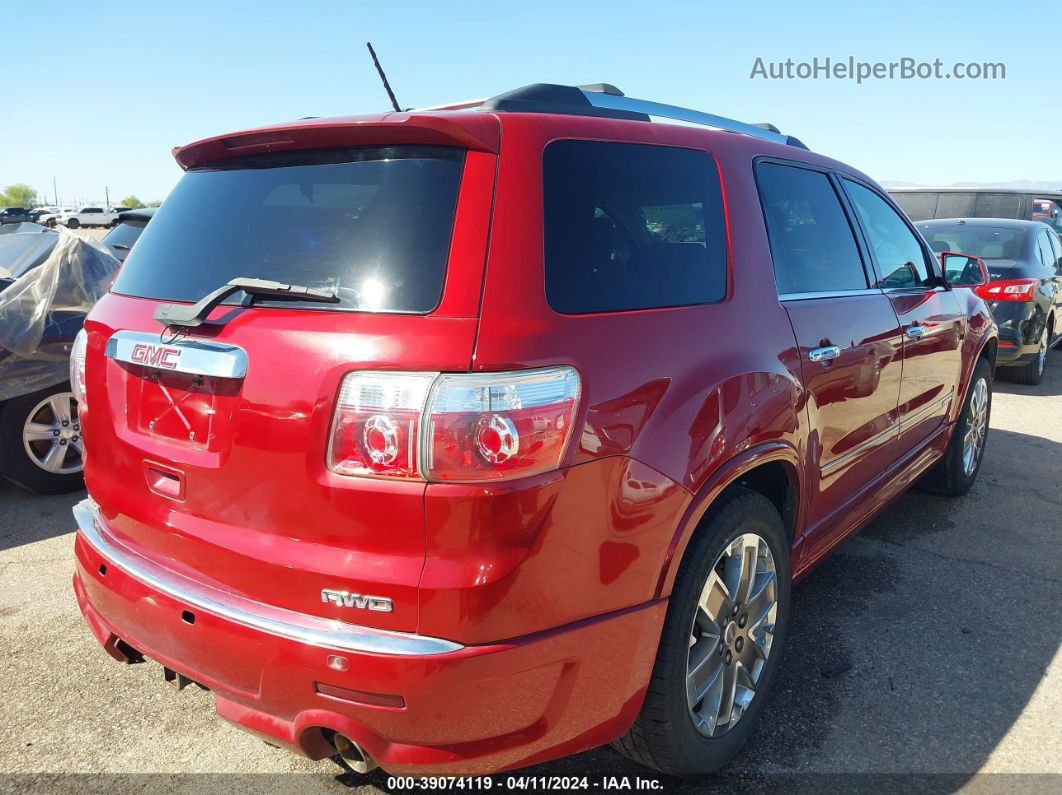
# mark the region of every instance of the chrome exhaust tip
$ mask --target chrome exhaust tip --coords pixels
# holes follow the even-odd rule
[[[342,734],[336,733],[332,741],[340,758],[353,771],[360,774],[367,774],[378,767],[377,763],[358,745]]]

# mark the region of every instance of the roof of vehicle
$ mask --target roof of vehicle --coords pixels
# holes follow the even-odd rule
[[[123,210],[118,211],[118,216],[120,221],[142,221],[147,222],[152,218],[158,208],[156,207],[147,207],[145,208],[139,208]]]
[[[938,187],[921,186],[917,187],[888,187],[887,190],[891,193],[943,192],[984,193],[1032,194],[1050,198],[1062,198],[1062,185],[1058,189],[1046,190],[1041,190],[1029,188],[1011,188],[979,187],[974,186],[964,187],[960,186]]]
[[[975,227],[986,227],[1024,229],[1043,227],[1050,229],[1049,225],[1037,220],[1020,220],[1004,218],[961,218],[933,219],[915,222],[916,226],[929,225],[943,226],[960,224]]]
[[[741,137],[778,146],[777,154],[804,159],[808,147],[769,124],[749,124],[699,111],[625,97],[616,87],[606,84],[579,87],[548,84],[534,84],[486,99],[468,100],[430,108],[356,116],[305,119],[215,136],[174,148],[174,157],[185,170],[227,158],[318,147],[372,145],[380,142],[379,133],[386,127],[388,143],[457,146],[497,153],[501,143],[502,118],[551,116],[570,120],[587,129],[606,131],[616,124],[660,124],[654,118],[696,127],[706,135],[722,136],[719,141]]]

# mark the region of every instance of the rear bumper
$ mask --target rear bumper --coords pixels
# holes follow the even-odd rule
[[[114,540],[87,501],[79,506],[74,587],[82,613],[97,639],[114,658],[128,662],[128,653],[119,641],[214,691],[218,714],[255,734],[316,759],[333,753],[322,729],[340,732],[362,746],[382,766],[392,772],[466,774],[494,772],[543,761],[603,744],[625,732],[638,712],[650,674],[666,605],[663,600],[516,640],[472,646],[406,633],[384,632],[298,614],[208,590],[141,558]],[[345,660],[345,671],[329,666],[329,656]]]

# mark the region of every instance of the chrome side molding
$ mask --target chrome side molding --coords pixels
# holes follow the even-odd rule
[[[239,379],[246,375],[248,363],[247,353],[239,346],[196,339],[178,339],[171,342],[166,342],[160,334],[123,330],[115,333],[107,341],[104,354],[113,360],[163,370],[214,377]]]
[[[95,551],[133,579],[182,603],[268,634],[316,647],[332,650],[402,656],[417,656],[446,654],[464,648],[460,643],[416,634],[364,627],[261,603],[196,582],[146,559],[111,537],[94,501],[89,497],[73,507],[79,534]]]

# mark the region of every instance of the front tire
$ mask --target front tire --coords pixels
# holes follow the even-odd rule
[[[986,445],[991,411],[992,390],[991,368],[987,360],[980,358],[975,367],[960,416],[954,427],[950,441],[943,457],[923,478],[920,485],[928,491],[947,496],[962,496],[970,490],[978,474]]]
[[[57,494],[83,488],[83,444],[76,404],[68,384],[63,384],[9,400],[0,407],[0,468],[7,479],[31,491],[43,494]]]
[[[669,775],[702,776],[722,768],[742,749],[754,729],[780,665],[790,604],[790,577],[789,544],[781,518],[772,503],[760,493],[737,486],[721,496],[704,517],[683,558],[669,602],[655,665],[641,711],[628,733],[613,744],[623,755]]]

